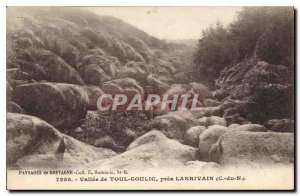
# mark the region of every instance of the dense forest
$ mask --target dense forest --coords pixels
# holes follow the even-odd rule
[[[9,167],[25,168],[40,167],[74,167],[90,164],[94,167],[107,168],[136,168],[167,167],[172,166],[188,168],[203,167],[218,168],[223,165],[249,162],[262,164],[293,163],[294,143],[294,40],[294,10],[289,7],[246,7],[239,12],[237,19],[227,26],[217,23],[204,30],[198,42],[191,40],[168,41],[158,39],[115,17],[98,15],[83,8],[43,7],[7,8],[7,80],[6,84],[7,102],[7,160]],[[161,110],[157,104],[150,112],[122,111],[124,110],[103,112],[97,109],[97,98],[105,93],[114,95],[121,93],[130,97],[136,94],[155,94],[172,96],[176,94],[196,94],[200,97],[197,103],[198,110],[181,111],[179,107],[175,111]]]
[[[247,58],[251,58],[277,65],[283,65],[288,68],[290,72],[293,72],[294,66],[294,14],[289,6],[285,8],[279,7],[252,7],[248,7],[239,12],[237,20],[226,27],[219,23],[211,26],[202,32],[202,37],[199,41],[194,61],[197,65],[200,73],[199,77],[208,75],[212,81],[218,78],[222,70],[230,65],[233,65]]]
[[[247,118],[253,122],[257,122],[262,123],[272,118],[292,118],[293,114],[294,68],[294,13],[290,7],[247,7],[238,13],[237,20],[226,27],[219,23],[216,24],[203,31],[202,37],[199,41],[194,57],[195,67],[198,71],[198,77],[204,81],[212,88],[216,88],[220,91],[231,95],[232,98],[239,99],[252,99],[254,103],[252,107],[254,114]]]

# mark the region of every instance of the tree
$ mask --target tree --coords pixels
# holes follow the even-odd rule
[[[233,47],[230,40],[228,38],[228,29],[224,28],[222,24],[218,23],[214,26],[211,26],[207,29],[203,31],[202,36],[198,43],[196,52],[194,56],[194,61],[197,66],[198,64],[198,70],[200,74],[200,78],[205,77],[207,78],[206,82],[212,87],[215,78],[217,78],[220,72],[224,67],[226,65],[231,61],[233,53]]]
[[[207,82],[209,86],[213,86],[215,79],[219,76],[222,69],[240,61],[246,58],[255,58],[274,64],[282,64],[289,67],[293,71],[294,63],[294,12],[292,7],[245,7],[238,14],[237,20],[232,23],[226,28],[219,23],[203,31],[201,39],[199,41],[194,57],[194,62],[199,72],[200,79]]]

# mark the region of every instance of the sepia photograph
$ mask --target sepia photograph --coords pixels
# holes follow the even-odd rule
[[[295,97],[295,8],[291,6],[262,6],[208,7],[202,6],[174,7],[170,6],[162,7],[49,6],[6,6],[6,185],[8,190],[273,190],[295,191],[295,114],[296,110]]]

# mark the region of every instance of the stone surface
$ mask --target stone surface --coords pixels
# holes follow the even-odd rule
[[[200,134],[199,139],[199,148],[200,160],[203,161],[209,161],[209,153],[211,148],[213,144],[215,144],[218,140],[228,129],[229,128],[222,126],[218,125],[214,125],[212,126],[211,126]]]
[[[7,159],[8,167],[17,168],[46,168],[69,167],[74,167],[88,163],[92,161],[111,157],[116,154],[111,150],[103,148],[97,148],[83,143],[71,137],[61,133],[48,123],[36,117],[22,114],[12,113],[7,113]]]
[[[168,139],[156,131],[152,131],[137,139],[127,151],[112,158],[108,160],[103,162],[99,162],[91,163],[90,167],[95,167],[98,169],[113,169],[111,170],[120,169],[139,170],[143,170],[153,168],[159,168],[159,169],[184,166],[184,163],[188,161],[193,161],[198,159],[198,150],[192,147],[184,145],[174,140]]]
[[[275,164],[288,164],[294,162],[294,133],[284,133],[262,132],[253,132],[243,131],[239,132],[233,131],[226,131],[223,135],[218,142],[222,146],[223,152],[218,158],[218,162],[223,165],[232,165],[230,166],[239,165],[264,165],[264,164],[269,166]]]
[[[84,121],[86,115],[88,104],[88,97],[84,89],[80,86],[75,85],[71,84],[55,83],[34,83],[32,84],[22,85],[17,87],[14,92],[14,97],[16,101],[26,112],[26,113],[31,115],[36,116],[44,120],[58,128],[63,128],[70,129],[75,128],[81,125]]]
[[[203,131],[207,129],[205,126],[194,126],[190,128],[186,131],[184,138],[184,144],[189,145],[195,147],[197,147],[199,143],[199,136]]]

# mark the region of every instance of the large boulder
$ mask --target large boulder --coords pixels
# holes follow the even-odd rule
[[[127,151],[131,150],[140,146],[147,144],[151,142],[161,141],[165,141],[169,140],[159,131],[157,130],[153,130],[149,132],[138,138],[134,141],[127,147]]]
[[[96,64],[93,64],[82,67],[79,70],[81,75],[86,83],[90,85],[94,85],[99,86],[104,82],[113,79],[108,75],[107,75],[103,69]]]
[[[185,132],[184,139],[184,144],[189,145],[195,147],[197,147],[199,143],[199,136],[203,131],[207,129],[206,127],[202,126],[194,126],[190,128]]]
[[[86,115],[88,104],[88,98],[87,94],[83,88],[79,86],[70,84],[54,83],[31,83],[33,84],[22,85],[17,87],[14,91],[14,97],[16,101],[26,112],[28,114],[36,116],[44,120],[58,128],[63,128],[68,129],[75,128],[81,125]]]
[[[95,110],[99,109],[97,107],[97,102],[100,96],[104,94],[104,93],[99,87],[90,85],[86,85],[88,86],[84,86],[84,88],[88,96],[89,101],[88,108],[86,109],[91,110]]]
[[[241,131],[256,132],[267,132],[267,130],[264,126],[257,124],[246,124],[244,125],[240,125],[235,127],[230,130],[235,131]]]
[[[274,119],[267,121],[264,125],[270,130],[276,132],[294,132],[294,120],[286,119]]]
[[[79,70],[84,69],[82,70],[86,70],[92,68],[99,68],[103,70],[106,75],[112,78],[114,78],[117,76],[118,72],[117,68],[114,61],[107,56],[102,54],[98,54],[92,53],[94,54],[90,54],[83,57],[81,62],[79,65]]]
[[[189,146],[184,145],[174,140],[168,139],[161,133],[158,131],[151,131],[137,139],[129,146],[127,151],[108,160],[102,163],[97,162],[89,166],[91,167],[95,167],[98,169],[113,169],[111,170],[119,169],[140,170],[144,170],[152,168],[166,168],[184,166],[184,162],[197,160],[198,156],[197,149]]]
[[[44,49],[39,48],[37,49],[31,49],[30,51],[30,55],[34,62],[35,63],[39,64],[44,70],[46,74],[46,80],[52,82],[57,82],[74,84],[83,85],[83,81],[79,73],[71,66],[67,63],[60,57],[52,52]]]
[[[211,148],[213,144],[215,144],[218,140],[228,129],[229,128],[219,125],[214,125],[212,126],[211,126],[200,134],[199,137],[199,150],[200,160],[205,161],[210,161],[209,157],[209,153]]]
[[[212,116],[208,117],[203,117],[199,119],[197,119],[196,123],[202,126],[206,126],[207,127],[213,125],[217,125],[226,126],[226,122],[225,119],[217,116]]]
[[[25,112],[19,105],[14,102],[9,102],[6,104],[7,108],[7,112],[17,113],[21,113],[21,114],[23,113],[24,115]]]
[[[90,50],[90,54],[84,56],[79,64],[78,69],[81,74],[83,78],[87,84],[99,86],[103,82],[113,79],[115,79],[118,73],[117,67],[115,66],[118,66],[118,62],[117,62],[110,57],[105,55],[104,52],[98,49]]]
[[[168,112],[170,113],[164,115],[158,116],[154,118],[154,122],[156,123],[156,128],[162,131],[166,134],[167,137],[178,140],[179,141],[183,141],[184,139],[185,131],[190,127],[195,125],[195,119],[193,115],[188,111],[175,111],[171,112]]]
[[[251,165],[259,165],[286,164],[294,162],[294,134],[290,133],[259,132],[254,132],[242,131],[240,132],[232,131],[225,132],[217,143],[218,149],[222,149],[221,153],[219,150],[213,151],[219,153],[218,158],[215,156],[215,160],[223,165]],[[211,156],[214,156],[215,154],[211,152]]]
[[[12,113],[7,113],[7,159],[8,167],[27,168],[35,168],[40,167],[44,168],[67,167],[74,167],[97,160],[111,157],[116,154],[111,150],[100,148],[96,148],[83,143],[73,138],[63,134],[46,122],[36,117],[22,114]]]

